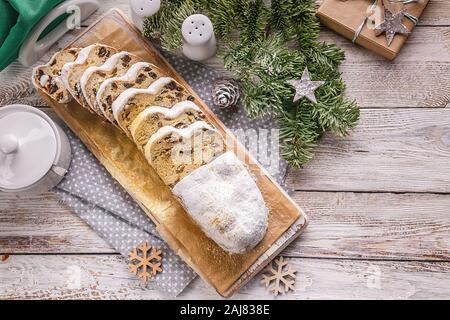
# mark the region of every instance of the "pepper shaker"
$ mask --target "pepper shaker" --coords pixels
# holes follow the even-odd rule
[[[159,11],[161,4],[161,0],[130,0],[129,3],[131,11],[131,17],[133,21],[137,28],[143,31],[144,21],[145,17],[151,17]]]
[[[213,25],[210,19],[204,15],[200,14],[195,14],[188,17],[182,24],[183,48],[184,55],[190,59],[196,61],[200,61],[205,60],[214,56],[217,50],[217,43],[213,28]]]

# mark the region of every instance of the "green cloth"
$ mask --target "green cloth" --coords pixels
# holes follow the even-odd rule
[[[2,70],[17,58],[21,46],[37,23],[48,14],[50,11],[65,0],[0,0],[0,71]],[[51,30],[45,30],[48,32]]]

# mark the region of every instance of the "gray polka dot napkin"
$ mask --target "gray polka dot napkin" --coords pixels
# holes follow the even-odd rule
[[[125,191],[110,175],[74,134],[67,130],[73,153],[72,163],[67,176],[55,190],[62,201],[74,211],[112,246],[126,258],[131,250],[145,241],[157,247],[163,251],[163,272],[159,274],[149,282],[149,286],[161,289],[173,296],[177,296],[197,276],[160,238],[153,223]],[[277,131],[272,120],[252,120],[248,118],[242,106],[230,109],[222,109],[214,107],[212,101],[214,83],[221,78],[220,73],[208,68],[201,64],[193,62],[182,57],[166,54],[166,58],[211,108],[227,127],[233,131],[240,140],[279,183],[283,183],[287,167],[286,163],[279,156],[278,140]]]

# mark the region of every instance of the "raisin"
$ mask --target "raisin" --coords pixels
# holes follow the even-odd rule
[[[133,86],[133,84],[129,83],[125,83],[124,82],[123,87],[128,88],[132,88]]]
[[[149,76],[153,79],[156,79],[157,78],[157,74],[153,72],[149,72]]]
[[[112,52],[105,47],[101,47],[99,50],[98,55],[100,57],[110,57],[111,53]]]
[[[179,165],[176,169],[176,173],[178,174],[182,173],[185,168],[185,165]]]
[[[111,85],[111,86],[113,89],[117,89],[118,87],[116,83],[114,81]]]
[[[143,74],[139,75],[139,76],[136,81],[137,84],[141,84],[146,80],[146,76]]]
[[[98,56],[101,57],[105,57],[107,53],[107,49],[105,47],[101,47],[98,52]]]
[[[79,97],[81,96],[81,89],[80,89],[78,84],[79,83],[75,84],[74,88],[75,94],[78,98]]]
[[[147,67],[145,68],[144,69],[145,72],[149,72],[153,69],[151,67]]]
[[[177,89],[178,85],[177,87],[177,84],[173,81],[171,82],[166,86],[169,90],[173,90]]]
[[[107,76],[106,75],[104,72],[98,71],[100,72],[97,72],[98,75],[103,78]]]
[[[113,101],[112,100],[112,96],[110,95],[108,95],[106,99],[106,103],[107,101],[108,105],[112,105]]]
[[[122,57],[121,60],[125,63],[129,63],[131,61],[131,57],[128,55],[126,55]]]
[[[53,94],[53,93],[57,92],[58,88],[58,86],[54,83],[52,83],[49,89],[49,94]]]
[[[55,59],[51,62],[50,66],[52,66],[53,67],[56,63],[56,59]]]
[[[190,96],[188,96],[187,100],[193,102],[191,101],[195,101],[195,96],[194,98],[191,94]]]

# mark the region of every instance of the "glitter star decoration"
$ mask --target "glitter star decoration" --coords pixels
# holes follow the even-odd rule
[[[317,103],[315,92],[318,88],[325,84],[325,81],[311,81],[309,72],[307,68],[305,68],[301,80],[292,80],[287,82],[295,88],[296,92],[294,99],[294,103],[298,101],[302,98],[305,97],[313,103]]]
[[[402,22],[405,16],[405,12],[403,10],[398,12],[394,14],[386,7],[384,11],[385,15],[385,19],[380,25],[376,27],[376,30],[380,32],[381,35],[384,31],[386,33],[387,43],[389,47],[392,43],[397,32],[398,33],[405,34],[409,34],[410,32],[406,26]]]

